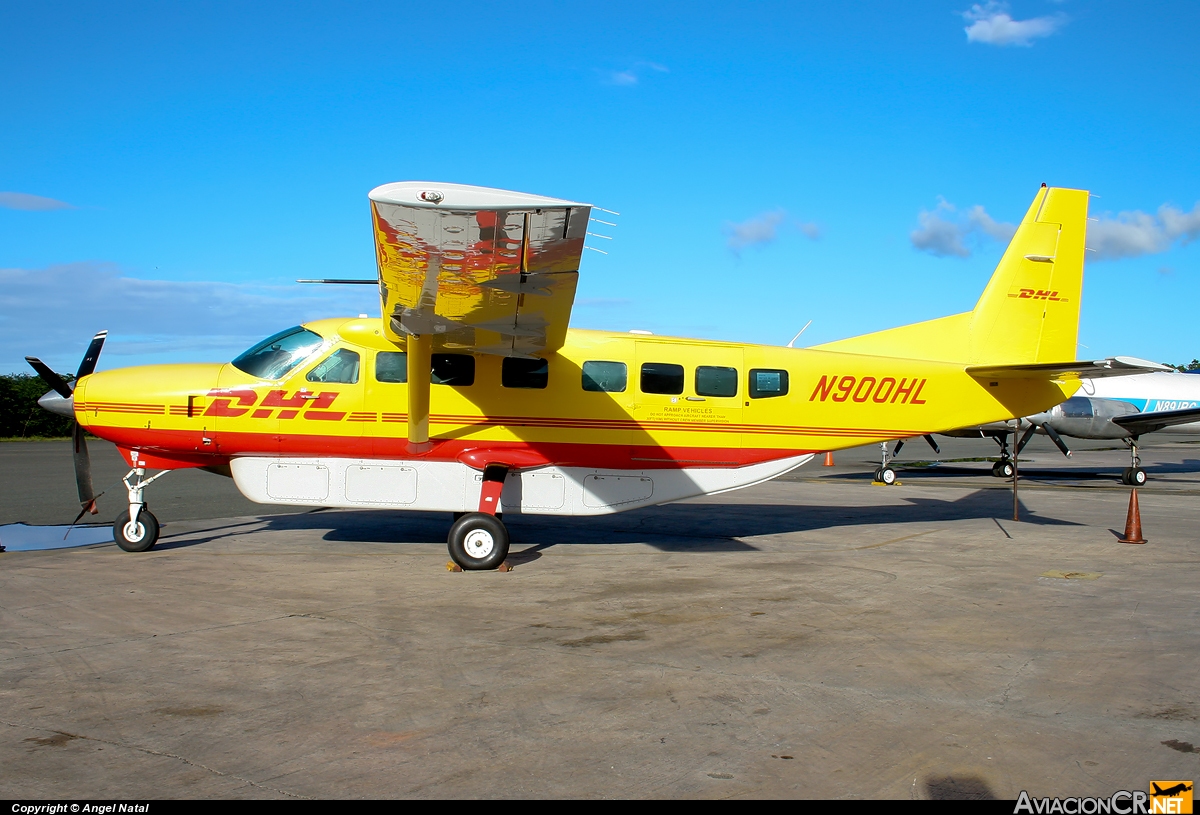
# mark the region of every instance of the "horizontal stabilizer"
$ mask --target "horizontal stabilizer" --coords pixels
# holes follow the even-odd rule
[[[1200,422],[1200,408],[1189,408],[1169,411],[1156,411],[1145,413],[1135,413],[1114,417],[1112,421],[1129,431],[1133,436],[1139,436],[1146,433],[1155,432],[1169,426],[1173,426],[1195,422]]]
[[[1132,357],[1113,357],[1101,360],[995,365],[967,365],[966,372],[975,378],[984,379],[1044,379],[1061,380],[1090,379],[1174,370],[1168,366]]]

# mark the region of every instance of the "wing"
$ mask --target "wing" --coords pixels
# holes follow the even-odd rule
[[[462,350],[509,356],[527,356],[560,348],[565,340],[590,213],[590,205],[490,188],[431,182],[399,182],[378,187],[370,192],[385,333],[397,343],[409,335],[432,335],[434,350]]]
[[[1160,430],[1166,427],[1200,421],[1200,408],[1190,408],[1185,409],[1166,411],[1157,411],[1145,413],[1134,413],[1112,418],[1113,422],[1128,430],[1131,434],[1136,436]]]
[[[1114,357],[1101,360],[1021,364],[1007,365],[968,365],[965,372],[978,379],[1033,379],[1076,380],[1140,374],[1156,371],[1171,371],[1171,367],[1131,357]]]

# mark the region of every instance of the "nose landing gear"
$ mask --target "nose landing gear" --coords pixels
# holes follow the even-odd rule
[[[881,454],[881,466],[874,471],[874,482],[881,483],[890,486],[895,484],[897,480],[897,475],[894,469],[890,465],[891,456],[888,451],[886,443],[880,442]],[[899,450],[899,444],[896,449]]]
[[[128,552],[144,552],[153,548],[159,538],[159,524],[156,518],[148,509],[144,499],[144,488],[170,471],[164,470],[147,479],[144,467],[134,467],[122,479],[128,491],[129,506],[114,520],[114,540],[121,549]],[[136,478],[135,483],[130,483],[131,476]]]

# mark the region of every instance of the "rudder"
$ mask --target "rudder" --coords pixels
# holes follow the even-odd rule
[[[1088,191],[1042,187],[1026,214],[971,315],[969,330],[969,359],[971,363],[994,362],[1016,363],[1075,360],[1086,237]]]

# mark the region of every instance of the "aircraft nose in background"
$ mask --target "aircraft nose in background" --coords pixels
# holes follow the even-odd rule
[[[74,401],[73,394],[65,398],[55,391],[51,390],[39,398],[38,403],[42,408],[52,413],[68,418],[74,418]]]

